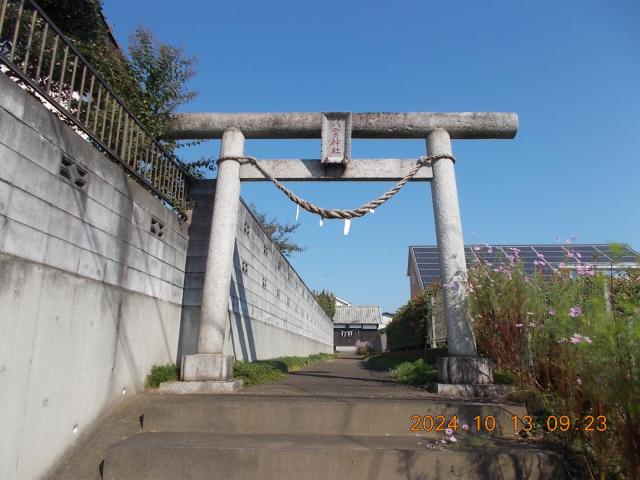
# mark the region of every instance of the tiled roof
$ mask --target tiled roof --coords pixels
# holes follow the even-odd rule
[[[334,323],[339,324],[381,324],[382,320],[379,306],[336,306],[334,318]]]

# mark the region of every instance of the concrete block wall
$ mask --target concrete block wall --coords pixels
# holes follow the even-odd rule
[[[225,353],[235,355],[237,359],[250,361],[289,355],[306,356],[317,352],[333,352],[333,324],[315,300],[311,292],[289,263],[276,248],[245,205],[241,203],[239,210],[233,273],[230,291],[230,327],[225,345]],[[206,180],[193,183],[190,194],[195,203],[189,234],[190,240],[187,261],[179,355],[195,353],[198,322],[202,297],[202,292],[215,190],[215,180]]]
[[[97,418],[105,414],[125,398],[142,390],[144,378],[153,364],[174,362],[176,358],[188,237],[187,227],[158,200],[126,175],[121,167],[113,163],[4,75],[0,73],[0,431],[0,478],[30,479],[43,477],[61,456],[77,442]],[[81,189],[60,174],[63,154],[83,170],[85,184]],[[162,238],[150,232],[152,217],[164,224]]]

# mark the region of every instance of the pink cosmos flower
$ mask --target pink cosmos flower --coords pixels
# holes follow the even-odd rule
[[[452,436],[453,434],[454,433],[452,428],[446,428],[445,430],[445,434],[448,436]]]
[[[469,425],[465,423],[465,424],[462,425],[462,429],[465,431],[469,431]]]
[[[595,275],[594,267],[591,265],[587,265],[581,264],[576,267],[576,271],[578,275],[582,275],[593,276]]]
[[[582,342],[582,335],[578,333],[574,333],[570,339],[569,341],[574,344],[578,344]]]
[[[570,308],[569,313],[570,316],[574,318],[578,317],[578,316],[582,315],[582,310],[580,306],[576,305],[576,306]]]
[[[448,442],[455,443],[457,442],[457,440],[454,436],[450,436],[448,440],[450,441]]]

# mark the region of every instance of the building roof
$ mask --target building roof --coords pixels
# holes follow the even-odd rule
[[[351,303],[341,298],[336,296],[335,298],[335,302],[336,306],[350,306],[351,304]]]
[[[567,244],[491,245],[483,244],[481,245],[465,245],[465,253],[467,268],[475,261],[484,261],[497,266],[502,263],[507,264],[514,248],[519,250],[518,255],[523,264],[524,271],[530,274],[536,269],[542,268],[542,272],[548,274],[560,268],[574,268],[580,264],[592,265],[598,269],[629,267],[640,267],[640,255],[626,244],[611,245],[607,244]],[[409,246],[409,263],[414,265],[421,288],[425,288],[434,282],[440,280],[440,270],[437,246]],[[534,265],[534,261],[545,263],[542,267]]]
[[[334,324],[382,324],[382,319],[379,306],[336,306],[334,318]]]

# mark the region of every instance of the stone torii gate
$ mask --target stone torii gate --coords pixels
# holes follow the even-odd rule
[[[442,284],[456,287],[443,289],[443,295],[449,356],[440,360],[439,373],[441,385],[454,384],[458,387],[492,383],[492,370],[488,361],[477,356],[475,340],[468,315],[466,281],[467,272],[451,144],[451,139],[512,139],[518,130],[518,116],[511,113],[185,113],[175,119],[167,135],[170,139],[222,139],[208,255],[206,267],[196,355],[184,355],[182,362],[182,382],[169,384],[165,390],[183,393],[209,393],[233,391],[239,384],[233,380],[233,356],[223,355],[224,338],[229,322],[228,302],[241,181],[266,180],[264,172],[279,180],[302,181],[335,180],[356,181],[400,181],[417,165],[415,160],[386,159],[374,160],[350,160],[350,138],[373,139],[425,139],[429,157],[439,157],[421,168],[412,179],[432,182],[432,197]],[[311,139],[322,138],[322,156],[320,160],[263,160],[251,163],[243,161],[245,139]]]

